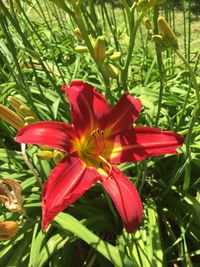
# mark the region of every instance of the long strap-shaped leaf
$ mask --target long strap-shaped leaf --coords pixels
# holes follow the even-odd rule
[[[69,231],[76,235],[87,243],[96,250],[103,255],[111,262],[116,266],[119,267],[132,267],[133,265],[129,258],[121,251],[117,248],[107,242],[102,240],[96,235],[89,230],[71,215],[64,213],[60,213],[59,215],[55,217],[54,222],[55,222],[63,229],[67,231]]]

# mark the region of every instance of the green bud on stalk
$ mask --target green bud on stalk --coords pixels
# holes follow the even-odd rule
[[[106,51],[105,40],[104,36],[98,36],[96,40],[94,46],[94,57],[97,62],[101,64],[104,62],[106,55]]]

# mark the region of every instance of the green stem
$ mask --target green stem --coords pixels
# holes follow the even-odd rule
[[[128,54],[126,60],[125,65],[121,74],[121,79],[123,88],[127,91],[127,85],[128,71],[131,60],[132,55],[135,43],[135,39],[137,31],[142,20],[146,12],[146,9],[141,12],[136,21],[134,26],[133,27],[134,22],[133,15],[129,22],[130,34],[128,50]]]
[[[128,20],[130,24],[131,16],[131,12],[129,6],[130,5],[128,5],[126,0],[121,0],[121,4],[122,4],[126,12],[128,19]]]
[[[186,162],[189,162],[187,166],[186,165],[185,174],[183,188],[185,190],[187,190],[189,186],[190,180],[190,175],[191,169],[189,164],[191,160],[191,156],[190,145],[191,138],[193,130],[200,108],[200,93],[198,84],[195,76],[194,71],[187,60],[185,58],[178,50],[175,50],[175,52],[179,58],[183,61],[186,67],[187,67],[190,74],[191,80],[191,82],[195,90],[197,98],[197,104],[192,113],[192,117],[187,135],[185,143],[186,145]]]
[[[110,83],[109,79],[105,74],[102,68],[102,64],[101,66],[95,59],[94,54],[94,50],[88,34],[86,28],[85,23],[82,17],[82,13],[80,8],[75,5],[74,4],[75,19],[78,26],[82,34],[83,38],[91,56],[96,64],[98,71],[100,72],[103,79],[104,83],[106,87],[106,97],[110,99],[110,103],[112,107],[114,103],[112,95],[109,87]]]
[[[193,70],[188,62],[182,54],[177,50],[175,50],[175,52],[177,55],[184,63],[188,69],[189,73],[190,73],[191,77],[192,84],[195,90],[197,98],[198,104],[198,108],[200,108],[200,93],[198,84]]]
[[[178,127],[177,125],[177,129],[178,131],[182,123],[184,116],[186,108],[188,101],[189,96],[191,91],[192,82],[190,78],[190,80],[189,89],[188,89],[184,104],[184,106],[183,106],[179,120]],[[197,69],[199,63],[200,57],[200,51],[199,54],[198,53],[197,58],[193,71],[195,73]]]
[[[164,89],[164,79],[165,81],[164,73],[164,69],[162,59],[162,55],[161,50],[160,52],[157,44],[156,45],[156,49],[157,67],[159,72],[160,80],[160,86],[158,102],[157,115],[156,114],[155,127],[159,126],[158,125],[159,117],[160,117],[160,113],[162,105],[162,101]],[[156,6],[154,9],[154,15],[153,19],[154,23],[154,34],[158,34],[158,26],[157,21],[159,13],[159,8]]]

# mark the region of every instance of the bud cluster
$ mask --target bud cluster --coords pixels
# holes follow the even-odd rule
[[[54,163],[57,164],[64,158],[64,154],[60,151],[56,150],[51,150],[51,148],[45,146],[41,148],[43,148],[43,150],[39,151],[36,155],[38,159],[43,160],[48,160],[53,159]]]
[[[34,122],[38,120],[37,115],[23,102],[16,97],[12,96],[9,96],[8,98],[8,102],[14,111],[7,107],[1,104],[0,105],[0,118],[2,119],[12,126],[17,129],[19,129],[25,125],[27,125]]]
[[[167,22],[164,17],[160,16],[159,17],[157,21],[160,33],[160,35],[154,35],[152,36],[152,40],[156,42],[159,50],[162,51],[166,50],[166,49],[170,48],[174,50],[177,50],[178,48],[178,42],[176,36],[171,28]]]
[[[106,43],[105,38],[102,34],[102,36],[98,36],[95,40],[90,35],[90,40],[93,47],[94,57],[94,59],[97,63],[102,69],[104,73],[108,78],[112,78],[113,79],[118,77],[119,73],[118,69],[112,64],[111,65],[110,61],[114,62],[120,59],[121,57],[121,53],[119,52],[114,52],[114,49],[110,49],[106,50]],[[88,52],[88,48],[87,47],[84,43],[83,38],[81,32],[79,28],[75,28],[74,30],[74,34],[77,38],[77,40],[82,43],[80,44],[79,44],[75,47],[75,51],[80,53],[84,53]]]

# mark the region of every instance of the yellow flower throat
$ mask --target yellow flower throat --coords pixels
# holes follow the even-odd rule
[[[87,166],[91,167],[95,167],[97,169],[101,169],[103,170],[109,175],[111,171],[111,166],[109,162],[102,156],[105,150],[105,144],[104,131],[97,128],[98,129],[96,129],[90,133],[89,137],[86,140],[85,136],[75,142],[75,147],[78,153],[80,158],[85,162]]]

